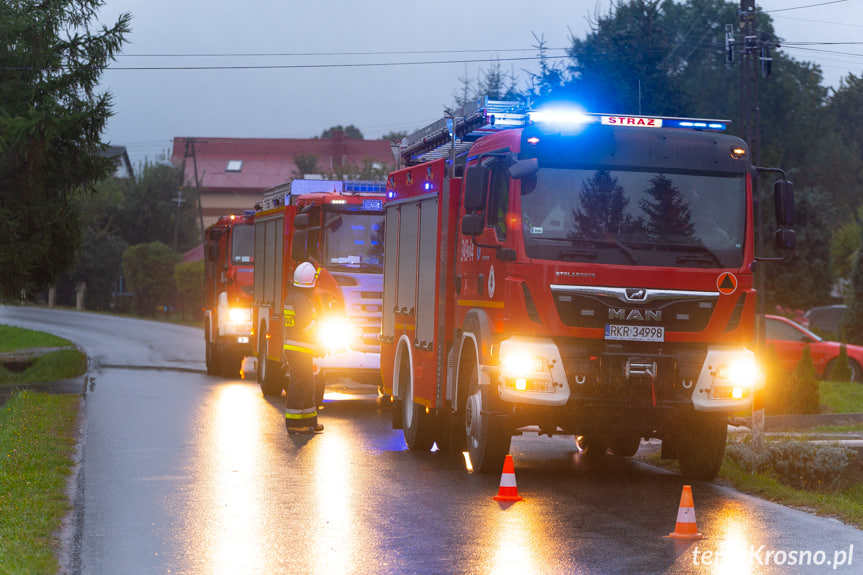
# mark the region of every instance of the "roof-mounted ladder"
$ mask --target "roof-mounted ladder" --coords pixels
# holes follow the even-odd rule
[[[467,152],[473,142],[484,135],[501,130],[525,126],[528,118],[526,102],[515,101],[489,100],[487,96],[476,101],[463,106],[455,112],[404,138],[400,147],[401,160],[408,166],[448,156],[454,149],[456,157]]]

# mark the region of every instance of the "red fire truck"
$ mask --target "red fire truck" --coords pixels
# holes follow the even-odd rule
[[[259,263],[255,277],[255,323],[257,331],[258,377],[265,394],[278,394],[282,390],[289,367],[282,359],[281,306],[289,288],[294,267],[304,261],[310,261],[321,269],[315,289],[319,307],[327,316],[320,326],[321,343],[328,353],[314,361],[318,399],[322,398],[327,379],[334,376],[343,376],[380,385],[380,342],[383,254],[383,210],[386,186],[385,182],[314,180],[295,180],[287,184],[268,190],[257,214],[255,251]]]
[[[393,425],[402,429],[409,449],[467,450],[474,470],[498,473],[512,437],[531,425],[541,433],[575,435],[584,458],[634,455],[642,438],[661,438],[664,458],[677,458],[683,475],[709,480],[716,475],[724,454],[727,425],[734,414],[748,409],[759,378],[754,356],[756,313],[752,266],[755,262],[752,187],[755,172],[746,142],[724,133],[724,121],[589,114],[565,108],[532,111],[522,103],[481,100],[405,139],[400,152],[406,166],[388,177],[381,360],[385,392],[394,396]],[[787,249],[794,245],[792,185],[784,180],[776,183],[777,245]]]
[[[205,230],[205,250],[206,290],[204,316],[204,328],[206,364],[208,373],[212,375],[239,376],[242,359],[252,354],[251,331],[252,326],[251,315],[252,288],[254,269],[254,236],[253,231],[254,211],[247,211],[242,215],[223,216]]]

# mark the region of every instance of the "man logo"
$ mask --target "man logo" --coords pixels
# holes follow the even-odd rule
[[[642,288],[626,288],[626,299],[629,301],[644,301],[647,296],[647,290]]]

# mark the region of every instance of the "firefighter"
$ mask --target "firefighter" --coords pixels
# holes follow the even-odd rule
[[[315,397],[315,384],[313,374],[313,357],[320,355],[315,336],[317,313],[312,295],[319,271],[310,262],[304,262],[297,267],[294,273],[293,288],[289,291],[284,304],[284,318],[285,334],[283,348],[283,353],[290,370],[290,380],[287,390],[285,416],[286,426],[289,434],[322,432],[323,426],[317,422],[317,407]]]

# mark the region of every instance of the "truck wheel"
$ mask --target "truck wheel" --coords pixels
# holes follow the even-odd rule
[[[620,457],[633,457],[639,448],[641,441],[641,437],[633,434],[621,434],[612,437],[609,446],[613,455]]]
[[[477,367],[475,363],[471,368],[468,379],[469,387],[464,419],[467,446],[473,469],[481,473],[501,472],[505,457],[509,451],[511,440],[511,433],[507,426],[500,417],[488,413],[490,402],[487,391],[479,385]]]
[[[219,375],[221,366],[220,366],[218,361],[215,346],[210,340],[209,335],[209,329],[205,334],[205,360],[207,372],[208,375]]]
[[[414,386],[408,362],[403,360],[400,367],[399,383],[404,390],[402,397],[402,404],[403,410],[402,419],[404,438],[410,450],[415,451],[428,451],[433,445],[433,418],[426,412],[424,407],[414,401]]]
[[[267,360],[266,356],[267,342],[263,335],[259,343],[258,368],[258,380],[262,391],[265,396],[280,396],[284,386],[284,379],[279,372],[279,370],[275,363]]]
[[[700,418],[694,418],[688,426],[683,429],[678,439],[678,462],[681,474],[685,478],[690,478],[705,481],[712,481],[717,475],[724,458],[727,430],[727,423],[725,418],[702,414]]]
[[[589,464],[598,462],[602,460],[608,451],[610,441],[600,436],[588,435],[590,436],[576,436],[576,443],[581,452],[581,457],[585,462]]]

